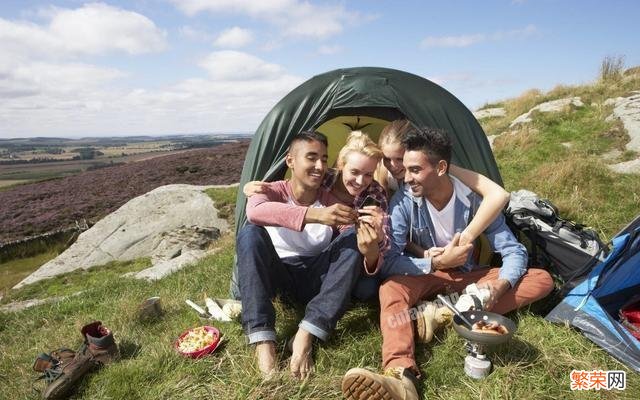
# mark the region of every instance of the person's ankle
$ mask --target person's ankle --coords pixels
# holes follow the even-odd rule
[[[275,342],[271,341],[262,341],[256,343],[255,352],[258,359],[258,366],[263,373],[271,372],[269,370],[275,369],[276,361]]]
[[[297,347],[301,345],[305,348],[309,349],[312,346],[315,336],[302,328],[299,328],[294,338],[293,347]]]

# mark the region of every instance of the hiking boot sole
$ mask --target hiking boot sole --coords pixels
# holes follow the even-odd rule
[[[393,396],[378,382],[372,378],[361,374],[355,374],[344,377],[342,384],[342,391],[346,399],[351,400],[394,400]]]

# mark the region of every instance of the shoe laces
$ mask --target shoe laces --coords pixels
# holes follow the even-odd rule
[[[59,378],[62,374],[62,368],[58,366],[54,366],[56,367],[49,368],[44,371],[42,375],[37,378],[36,380],[43,380],[48,384],[52,383],[54,381]]]

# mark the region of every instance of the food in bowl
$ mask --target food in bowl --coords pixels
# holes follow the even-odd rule
[[[176,349],[182,354],[196,358],[211,352],[217,347],[220,337],[219,331],[215,328],[207,326],[203,326],[188,330],[179,337],[175,345]]]
[[[496,322],[487,322],[482,320],[473,324],[471,331],[484,334],[503,335],[509,333],[508,329],[503,325]]]

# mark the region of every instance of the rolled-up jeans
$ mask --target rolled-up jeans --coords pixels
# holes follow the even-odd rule
[[[301,256],[281,258],[277,254],[267,230],[263,227],[247,224],[239,232],[236,243],[239,286],[242,304],[242,324],[250,344],[262,341],[275,341],[275,310],[271,301],[277,294],[282,294],[306,306],[304,317],[299,326],[323,341],[327,339],[348,307],[352,293],[363,268],[363,259],[358,249],[355,231],[351,228],[343,232],[332,241],[329,247],[316,256]]]

